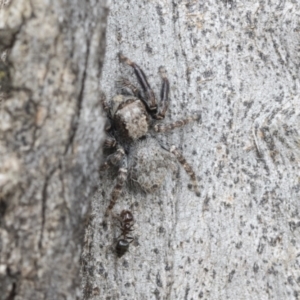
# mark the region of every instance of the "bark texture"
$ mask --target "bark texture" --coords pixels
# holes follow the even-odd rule
[[[158,94],[160,81],[157,70],[162,65],[166,67],[171,85],[171,104],[166,120],[175,120],[194,111],[202,111],[202,124],[194,124],[160,137],[167,144],[181,146],[184,155],[193,166],[200,184],[202,197],[198,198],[187,187],[190,180],[179,165],[173,177],[172,169],[163,186],[156,194],[135,193],[127,186],[113,211],[117,213],[122,209],[131,208],[136,220],[133,242],[128,253],[118,260],[113,247],[115,238],[120,234],[112,219],[104,217],[116,175],[112,172],[103,173],[102,180],[93,202],[93,214],[86,235],[86,244],[83,255],[84,295],[88,299],[300,299],[300,272],[299,163],[300,158],[299,51],[299,5],[297,1],[148,1],[121,1],[113,0],[107,30],[107,51],[101,84],[108,98],[116,95],[115,82],[121,75],[135,81],[132,69],[118,63],[117,55],[119,51],[140,65],[149,76],[149,82]]]
[[[90,196],[94,190],[97,181],[103,135],[103,120],[99,103],[99,82],[105,50],[105,37],[107,10],[105,0],[85,2],[79,1],[62,1],[48,2],[37,0],[29,1],[25,0],[17,1],[12,0],[1,4],[0,17],[0,51],[3,55],[0,64],[1,103],[0,116],[0,299],[80,299],[80,256],[86,217],[91,201]]]

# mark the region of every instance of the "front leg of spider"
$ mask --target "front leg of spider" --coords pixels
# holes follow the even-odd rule
[[[155,113],[157,109],[157,103],[154,92],[153,91],[147,80],[146,76],[142,69],[135,63],[128,58],[121,54],[119,54],[120,61],[124,62],[125,63],[133,68],[138,81],[140,85],[141,86],[145,96],[145,101],[144,101],[147,106],[149,110]]]
[[[160,67],[159,70],[162,80],[162,85],[160,95],[160,103],[157,114],[154,115],[153,118],[159,120],[161,120],[165,118],[165,115],[168,109],[169,103],[169,82],[167,77],[165,68],[164,67]]]

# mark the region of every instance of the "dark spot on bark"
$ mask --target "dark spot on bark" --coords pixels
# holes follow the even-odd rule
[[[160,276],[160,274],[158,271],[156,278],[156,283],[158,287],[163,287]]]
[[[257,273],[259,269],[259,267],[257,263],[254,263],[253,268],[254,273]]]
[[[293,221],[292,221],[290,222],[289,223],[290,229],[292,232],[298,228],[299,226],[300,228],[300,222],[297,222],[297,223]]]
[[[238,249],[241,249],[242,247],[243,242],[242,244],[242,242],[238,242],[236,245],[237,250]]]
[[[220,1],[224,3],[224,6],[225,4],[227,8],[232,9],[236,7],[236,2],[233,0],[222,0]]]
[[[231,78],[230,74],[232,67],[231,69],[231,65],[228,63],[226,63],[225,69],[227,77],[230,81]]]
[[[160,293],[158,289],[155,289],[154,293],[152,294],[154,294],[156,299],[159,300],[160,300]]]
[[[124,268],[128,268],[129,266],[129,264],[127,260],[124,260],[123,265]]]
[[[165,25],[165,22],[163,18],[162,7],[159,5],[157,5],[156,8],[157,13],[159,16],[159,21],[161,25]]]
[[[150,54],[154,53],[153,52],[153,50],[147,42],[146,47],[146,51]]]
[[[230,208],[233,206],[231,204],[226,202],[222,202],[222,203],[225,209],[226,208]]]
[[[159,229],[159,233],[165,233],[166,231],[164,227],[160,226]]]
[[[108,227],[107,223],[108,222],[104,221],[102,223],[103,230],[106,231],[107,231]]]
[[[159,254],[159,250],[156,248],[154,250],[153,248],[153,252],[156,254]]]
[[[91,266],[87,269],[88,271],[89,276],[93,277],[94,273],[94,268],[95,267]]]
[[[296,291],[294,291],[294,296],[297,300],[298,299],[299,293]]]
[[[6,211],[7,207],[7,206],[6,202],[2,199],[0,199],[0,224],[2,223],[1,220],[2,221]]]
[[[189,286],[187,286],[185,292],[185,298],[183,299],[187,300],[188,299],[188,295],[190,290]]]
[[[259,51],[258,54],[260,58],[261,58],[263,62],[267,62],[268,60],[268,55],[266,55],[263,53]]]
[[[287,279],[289,284],[292,285],[293,285],[293,280],[292,276],[288,276],[288,278]]]
[[[11,81],[9,69],[8,65],[6,65],[1,59],[0,61],[0,91],[7,93],[8,93],[11,87]]]
[[[268,273],[271,274],[275,275],[275,277],[278,273],[277,269],[276,271],[273,265],[272,267],[268,269]]]
[[[229,274],[228,282],[231,282],[233,277],[235,273],[235,270],[232,270]]]

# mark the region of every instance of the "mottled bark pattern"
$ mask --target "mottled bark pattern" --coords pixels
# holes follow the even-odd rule
[[[179,166],[174,178],[171,171],[166,183],[154,194],[139,194],[125,187],[113,210],[117,212],[129,208],[135,216],[134,241],[125,255],[118,259],[113,247],[118,231],[112,219],[105,219],[104,215],[112,188],[111,180],[117,177],[113,171],[110,178],[104,178],[93,203],[93,219],[86,235],[87,246],[84,255],[88,262],[86,266],[86,299],[300,299],[300,263],[300,198],[299,169],[300,151],[299,46],[300,42],[299,19],[300,8],[297,1],[159,1],[121,1],[113,0],[109,19],[107,53],[104,64],[102,86],[109,100],[116,94],[115,82],[119,77],[133,78],[133,71],[120,64],[117,56],[120,51],[139,65],[147,75],[148,81],[156,94],[161,89],[157,71],[160,66],[166,67],[170,84],[170,105],[165,121],[169,123],[194,111],[201,111],[202,123],[175,130],[160,138],[167,145],[181,145],[181,150],[197,175],[201,195],[199,199],[188,187],[189,177]]]
[[[80,299],[80,259],[86,215],[89,209],[91,200],[90,196],[98,179],[98,170],[100,161],[103,125],[98,84],[101,72],[105,46],[105,35],[107,10],[104,6],[106,1],[84,2],[80,1],[48,2],[41,1],[13,0],[0,7],[0,53],[6,53],[6,59],[0,59],[0,80],[2,100],[0,111],[0,299],[39,299]]]

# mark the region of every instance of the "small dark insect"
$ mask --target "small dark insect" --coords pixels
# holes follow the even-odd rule
[[[134,230],[132,228],[134,224],[134,219],[132,213],[128,210],[122,210],[119,216],[116,217],[120,222],[121,235],[118,238],[117,244],[115,249],[118,257],[120,258],[121,257],[128,251],[130,243],[135,239],[127,234]]]
[[[183,126],[192,121],[201,119],[199,113],[168,124],[161,124],[160,121],[164,119],[169,105],[169,83],[164,67],[159,68],[162,79],[162,84],[160,96],[160,102],[158,103],[143,71],[137,64],[120,54],[120,61],[125,63],[133,68],[138,81],[143,91],[141,91],[126,79],[122,79],[119,84],[123,91],[130,91],[130,94],[120,94],[116,96],[108,103],[103,97],[103,108],[107,115],[106,131],[108,135],[104,143],[105,148],[113,149],[113,153],[109,155],[100,170],[105,170],[112,166],[118,167],[117,182],[113,189],[110,202],[107,210],[106,215],[111,211],[120,195],[128,176],[134,182],[140,186],[143,191],[150,192],[155,192],[164,181],[167,172],[170,168],[169,163],[170,159],[167,158],[171,153],[183,167],[191,179],[193,188],[197,196],[201,196],[197,184],[196,175],[192,167],[186,160],[179,150],[174,146],[168,147],[164,147],[157,142],[154,137],[156,134],[163,133]]]

